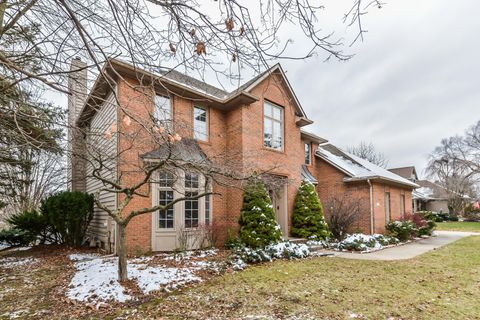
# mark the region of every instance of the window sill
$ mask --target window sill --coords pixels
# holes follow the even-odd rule
[[[262,146],[263,151],[264,150],[273,152],[281,154],[286,154],[286,153],[284,149],[282,150],[278,150],[273,148],[265,147],[267,146]]]
[[[200,144],[211,146],[213,144],[209,141],[206,141],[197,139],[194,139]]]

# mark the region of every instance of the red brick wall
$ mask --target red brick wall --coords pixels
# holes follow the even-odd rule
[[[198,143],[210,159],[218,163],[245,173],[256,171],[268,171],[288,178],[290,182],[288,189],[288,203],[289,221],[296,193],[301,180],[301,166],[304,162],[304,151],[300,136],[300,128],[295,125],[296,118],[293,100],[280,78],[274,75],[266,79],[253,90],[252,94],[260,98],[260,100],[248,106],[240,106],[228,112],[212,108],[207,102],[194,102],[177,96],[173,97],[174,118],[176,122],[175,130],[183,137],[193,137],[193,107],[196,103],[209,109],[209,141]],[[214,185],[214,192],[220,193],[213,198],[213,215],[220,242],[224,241],[230,228],[236,232],[244,193],[239,188]],[[138,133],[136,139],[120,138],[119,147],[123,152],[119,170],[125,181],[133,182],[141,178],[142,174],[134,170],[141,165],[138,156],[153,149],[146,133]],[[263,106],[264,98],[284,108],[284,150],[280,152],[263,148]],[[147,119],[153,108],[153,90],[149,89],[137,90],[123,81],[119,85],[119,95],[122,106],[137,117]],[[147,251],[151,250],[151,213],[133,219],[127,229],[129,252]],[[151,197],[143,198],[137,197],[129,205],[126,210],[131,210],[151,206]],[[122,127],[124,114],[120,111],[119,115],[121,130],[140,131],[140,124],[133,124],[128,128]],[[129,80],[130,84],[137,85],[136,80]]]
[[[369,186],[366,182],[346,183],[342,180],[347,176],[344,173],[318,157],[315,157],[313,164],[310,169],[319,182],[317,186],[317,191],[324,207],[324,210],[327,221],[330,214],[329,203],[332,198],[341,198],[345,197],[348,201],[353,201],[358,202],[361,208],[361,216],[350,232],[354,232],[360,230],[365,233],[370,233],[371,224],[370,221],[370,190]]]
[[[370,200],[370,187],[366,181],[345,183],[343,179],[348,176],[320,158],[316,157],[310,170],[317,178],[320,182],[317,186],[317,190],[324,207],[327,218],[329,214],[328,201],[332,196],[339,197],[345,196],[360,202],[362,209],[362,214],[358,223],[353,227],[365,233],[371,233]],[[412,196],[411,191],[412,190],[373,181],[372,185],[374,224],[374,233],[385,233],[386,212],[385,207],[385,193],[390,192],[391,221],[396,220],[401,218],[400,202],[400,196],[405,194],[405,214],[411,213],[411,206]]]
[[[125,186],[131,186],[143,179],[145,175],[141,170],[142,162],[140,159],[140,155],[152,150],[152,143],[150,139],[150,135],[143,129],[143,125],[149,125],[149,116],[153,109],[153,91],[149,88],[140,88],[135,80],[120,81],[118,88],[119,101],[122,107],[119,111],[119,149],[120,156],[118,166],[119,174],[121,177],[121,184]],[[129,253],[137,253],[151,251],[151,214],[145,214],[136,217],[131,220],[127,227],[127,248]],[[127,214],[132,211],[151,206],[151,197],[135,197],[125,208],[124,213]],[[149,186],[145,185],[140,191],[144,193],[149,193]],[[129,126],[123,119],[128,115],[132,121]],[[119,203],[124,199],[124,195],[119,195]]]
[[[257,86],[251,93],[261,99],[247,106],[240,106],[227,112],[213,108],[206,102],[193,101],[177,96],[173,97],[174,118],[176,122],[175,130],[183,137],[193,137],[193,105],[198,104],[209,109],[209,141],[198,143],[210,159],[221,165],[246,173],[264,171],[286,177],[290,181],[287,192],[288,206],[288,222],[290,222],[296,194],[301,181],[301,166],[304,162],[304,144],[300,136],[300,128],[295,124],[296,112],[293,101],[279,76],[272,75]],[[319,158],[312,156],[312,163],[309,168],[319,181],[317,189],[328,217],[328,199],[334,195],[345,195],[361,204],[364,209],[361,217],[352,231],[359,229],[366,233],[370,232],[370,190],[367,182],[351,183],[343,183],[344,174]],[[134,123],[127,128],[122,121],[124,114],[119,110],[120,130],[137,132],[136,137],[121,136],[118,147],[124,151],[118,167],[124,181],[133,182],[144,176],[136,170],[142,165],[138,156],[153,149],[147,134],[141,132],[141,125]],[[223,243],[229,230],[236,231],[244,194],[239,188],[221,186],[215,183],[213,191],[220,194],[213,197],[213,220],[218,232],[219,242]],[[284,108],[284,151],[275,151],[263,147],[263,104],[266,99]],[[119,94],[121,105],[135,116],[146,121],[153,108],[153,90],[147,89],[139,90],[122,81],[119,85]],[[128,244],[130,253],[151,250],[151,213],[133,219],[128,228]],[[385,218],[384,199],[385,185],[374,184],[374,196],[375,232],[384,231]],[[402,189],[390,187],[392,203],[392,215],[395,219],[399,213],[400,194]],[[151,197],[143,198],[137,197],[128,206],[127,211],[151,206]],[[410,212],[411,192],[407,190],[405,194],[406,212]],[[312,154],[318,146],[313,143]],[[135,80],[129,80],[129,84],[136,84]],[[149,192],[147,186],[144,191]]]

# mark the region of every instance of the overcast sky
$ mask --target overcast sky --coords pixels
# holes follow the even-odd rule
[[[351,50],[357,55],[347,62],[330,61],[326,63],[319,58],[305,61],[292,61],[282,62],[289,78],[308,116],[316,123],[305,128],[326,138],[342,147],[356,145],[362,141],[371,142],[388,157],[390,167],[415,165],[420,176],[426,164],[428,155],[442,138],[461,133],[480,118],[480,45],[479,41],[480,21],[477,14],[480,3],[472,1],[421,0],[389,1],[382,9],[372,11],[363,20],[368,32],[363,43],[357,43]]]
[[[363,19],[363,25],[368,31],[363,42],[357,42],[351,49],[346,45],[345,52],[356,54],[350,61],[342,62],[333,59],[324,63],[325,55],[303,61],[295,60],[281,61],[289,79],[309,118],[316,122],[305,128],[344,148],[358,144],[362,141],[371,142],[388,158],[390,167],[415,165],[420,176],[423,172],[429,154],[442,138],[461,133],[469,126],[480,119],[480,20],[478,16],[479,3],[474,0],[385,0],[386,4],[380,10],[372,9]],[[337,37],[353,38],[357,29],[342,24],[342,17],[354,0],[322,0],[326,7],[319,20],[326,33],[335,31]],[[296,40],[295,46],[303,46],[297,35],[287,26],[280,35],[283,41],[290,37]],[[51,94],[60,105],[66,105],[66,97]]]

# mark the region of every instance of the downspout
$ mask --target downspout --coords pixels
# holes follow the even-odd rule
[[[370,230],[371,234],[374,234],[375,228],[374,224],[375,224],[374,214],[373,209],[374,211],[373,198],[373,187],[371,182],[370,179],[367,179],[367,183],[369,184],[370,192]]]

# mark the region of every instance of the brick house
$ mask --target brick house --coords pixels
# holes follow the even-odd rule
[[[102,70],[103,77],[98,77],[89,94],[86,94],[86,72],[81,61],[76,58],[72,63],[72,73],[69,85],[73,93],[69,98],[69,123],[76,128],[69,131],[70,141],[69,148],[80,152],[88,144],[102,147],[102,154],[121,155],[117,158],[105,156],[109,174],[112,178],[133,179],[139,178],[132,173],[131,162],[137,162],[140,166],[147,158],[154,159],[161,151],[152,149],[148,139],[139,135],[133,143],[120,134],[106,140],[105,135],[112,127],[125,128],[125,118],[130,114],[145,118],[152,114],[165,123],[170,123],[183,138],[179,146],[186,145],[190,148],[186,156],[205,157],[209,159],[221,159],[242,172],[269,171],[269,176],[286,181],[279,189],[269,190],[273,200],[277,220],[285,237],[289,236],[290,222],[296,193],[301,181],[306,179],[317,184],[320,195],[328,190],[328,170],[336,169],[323,159],[318,147],[328,141],[301,129],[305,126],[313,123],[306,115],[281,66],[278,64],[229,93],[176,71],[170,71],[154,74],[137,68],[118,60],[109,60]],[[237,230],[243,195],[242,190],[212,183],[209,188],[222,196],[209,196],[193,201],[177,203],[172,210],[137,216],[127,226],[127,244],[130,252],[163,251],[172,250],[178,247],[178,231],[182,228],[192,228],[215,221],[220,242],[225,240],[229,230]],[[198,192],[203,178],[190,172],[182,172],[175,188],[152,185],[148,197],[137,197],[129,204],[129,208],[149,207],[175,198],[178,189],[188,192]],[[90,241],[108,251],[115,251],[115,222],[103,211],[97,207],[89,229]],[[96,193],[102,184],[91,177],[89,162],[72,156],[69,162],[70,189]],[[373,190],[379,199],[388,186],[393,194],[411,199],[411,185],[396,181],[387,181],[372,178]],[[104,205],[114,208],[123,199],[115,193],[103,191],[97,194]],[[381,231],[384,223],[379,212],[375,231]],[[363,182],[345,182],[349,187]],[[369,225],[364,221],[365,232],[370,232]],[[392,209],[396,208],[396,200],[392,200]],[[119,100],[114,99],[113,90]],[[184,125],[177,128],[178,122]]]
[[[360,205],[362,213],[355,226],[355,230],[359,230],[365,233],[384,233],[387,222],[401,218],[407,213],[412,213],[411,205],[412,201],[412,190],[418,185],[387,170],[349,153],[329,143],[320,145],[315,154],[315,159],[310,170],[314,176],[318,178],[317,190],[324,207],[326,217],[330,214],[329,202],[333,199],[343,198],[349,201],[355,201]]]

